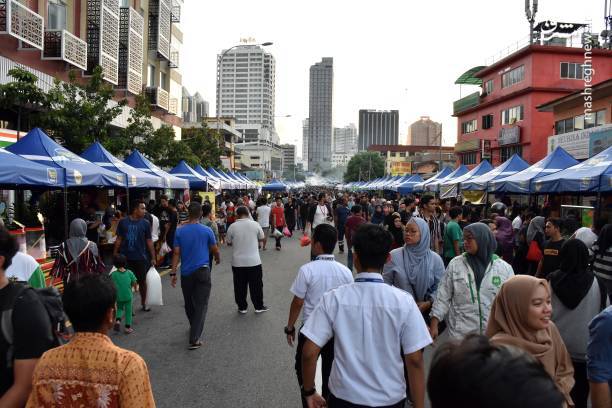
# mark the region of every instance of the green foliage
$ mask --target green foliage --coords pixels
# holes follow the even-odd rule
[[[223,153],[221,147],[221,137],[216,130],[208,127],[203,122],[202,127],[196,128],[182,129],[182,141],[178,143],[183,144],[189,148],[195,157],[195,161],[192,163],[187,160],[189,164],[193,166],[200,163],[205,168],[212,167],[219,168],[221,165],[220,157]]]
[[[0,85],[0,107],[6,109],[13,111],[17,114],[17,128],[20,132],[22,128],[22,116],[26,116],[29,125],[25,128],[30,128],[31,120],[31,116],[35,116],[48,106],[46,95],[37,85],[37,77],[32,73],[21,68],[13,68],[8,71],[8,76],[14,79],[13,81]]]
[[[346,172],[344,175],[344,181],[346,182],[370,180],[384,176],[385,170],[385,165],[384,161],[377,152],[361,152],[352,157],[347,166]]]
[[[101,67],[97,66],[84,84],[77,83],[75,71],[70,71],[69,82],[61,82],[56,80],[54,86],[47,95],[47,100],[50,108],[42,118],[43,127],[55,138],[60,141],[68,149],[78,154],[97,139],[105,146],[110,147],[111,153],[118,153],[127,143],[116,140],[117,136],[110,137],[111,121],[122,113],[122,108],[126,103],[125,99],[112,106],[108,103],[113,100],[114,92],[113,87],[108,83],[104,81]]]
[[[121,130],[121,136],[113,138],[108,149],[114,154],[127,155],[136,146],[150,139],[153,135],[155,131],[152,123],[150,119],[151,115],[151,108],[149,100],[144,93],[135,96],[135,106],[131,111],[128,120],[128,126]],[[174,137],[174,131],[171,136]]]

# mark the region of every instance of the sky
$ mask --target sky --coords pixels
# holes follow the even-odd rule
[[[216,57],[222,50],[240,43],[241,38],[253,38],[259,43],[271,41],[275,44],[266,48],[276,60],[276,127],[282,143],[297,144],[300,157],[302,142],[302,120],[308,117],[309,67],[323,57],[334,57],[333,121],[335,128],[358,122],[358,109],[398,109],[400,113],[400,144],[406,144],[408,126],[423,115],[443,124],[443,145],[453,145],[456,141],[456,119],[452,117],[452,102],[476,90],[472,87],[455,85],[455,80],[463,73],[474,66],[485,65],[488,58],[527,39],[529,32],[524,10],[524,0],[411,1],[407,0],[227,0],[221,1],[185,0],[180,26],[184,34],[180,65],[184,85],[191,93],[200,92],[210,104],[210,115],[215,115]],[[601,32],[604,26],[604,0],[540,0],[535,22],[547,20],[580,23],[591,21],[594,32]]]

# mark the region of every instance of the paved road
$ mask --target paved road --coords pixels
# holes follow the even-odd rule
[[[157,407],[189,408],[194,407],[235,408],[300,407],[299,393],[293,367],[295,350],[287,345],[282,329],[286,323],[289,305],[292,298],[289,289],[299,267],[309,259],[309,248],[299,247],[299,231],[293,239],[283,239],[283,249],[280,253],[273,249],[274,242],[268,242],[268,250],[261,252],[264,272],[264,301],[270,308],[269,312],[255,315],[249,303],[249,314],[239,315],[233,297],[233,288],[230,262],[232,249],[224,246],[221,251],[222,263],[213,267],[213,284],[204,334],[204,347],[195,351],[187,351],[188,330],[180,286],[174,289],[170,286],[168,275],[162,278],[165,305],[147,313],[137,310],[134,325],[135,332],[130,335],[112,333],[112,339],[117,345],[137,352],[144,358],[148,366]],[[345,263],[345,255],[339,255],[338,259]]]

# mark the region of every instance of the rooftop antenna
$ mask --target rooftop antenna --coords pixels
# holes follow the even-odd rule
[[[530,33],[529,42],[531,46],[534,41],[533,35],[534,29],[535,16],[537,12],[538,8],[538,0],[525,0],[525,11],[526,17],[530,25]],[[609,0],[605,0],[606,2]]]
[[[602,30],[601,36],[604,42],[603,48],[612,49],[612,0],[605,0],[604,12],[605,26],[604,32]]]

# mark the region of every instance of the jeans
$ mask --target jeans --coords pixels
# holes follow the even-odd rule
[[[586,408],[590,389],[587,374],[586,362],[582,361],[578,361],[572,360],[574,368],[574,374],[575,384],[573,388],[570,393],[570,395],[575,404],[575,408]]]
[[[248,306],[247,301],[247,290],[250,291],[251,300],[255,309],[259,310],[263,309],[263,284],[262,277],[263,273],[261,264],[256,266],[246,267],[232,267],[235,299],[237,305],[239,310],[246,310]]]
[[[338,242],[339,250],[343,252],[344,250],[344,239],[345,227],[343,224],[339,224],[337,228],[338,234]]]
[[[334,358],[334,342],[333,338],[321,349],[322,369],[322,395],[327,401],[330,394],[328,386],[328,382]],[[295,368],[299,386],[303,385],[302,354],[303,348],[307,338],[299,331],[295,359]],[[302,404],[303,408],[308,408],[305,398],[302,396]]]
[[[183,294],[185,306],[185,311],[190,324],[190,331],[189,338],[190,344],[194,344],[200,341],[204,326],[211,289],[211,272],[207,265],[198,269],[189,275],[185,276],[181,275],[181,287]]]

